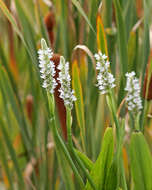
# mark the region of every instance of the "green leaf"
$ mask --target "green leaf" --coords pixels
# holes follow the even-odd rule
[[[9,169],[8,159],[7,161],[7,156],[4,144],[4,140],[3,142],[1,138],[0,145],[0,156],[2,165],[2,169],[4,169],[9,183],[9,187],[12,189],[14,189],[13,186],[13,181],[10,168]]]
[[[16,32],[19,36],[23,42],[25,46],[26,46],[23,36],[19,29],[13,16],[8,9],[2,0],[0,0],[0,7],[2,11],[7,18],[9,20]]]
[[[140,132],[134,132],[131,137],[130,150],[130,163],[132,175],[134,183],[134,189],[143,190],[148,190],[152,189],[152,157],[147,143],[142,133]]]
[[[36,68],[39,68],[37,67],[38,63],[37,52],[35,39],[35,35],[32,27],[29,21],[28,20],[27,16],[26,16],[24,11],[21,5],[21,2],[17,0],[15,0],[15,3],[18,15],[20,19],[22,31],[24,35],[25,40],[27,45],[27,49],[30,56]]]
[[[25,118],[23,111],[22,113],[22,108],[19,107],[17,103],[16,98],[14,95],[14,93],[9,81],[8,77],[4,69],[1,68],[0,71],[0,88],[2,92],[3,96],[5,96],[10,104],[15,116],[17,121],[20,128],[23,139],[24,142],[28,150],[31,147],[29,146],[31,141],[30,140],[29,134]]]
[[[119,91],[118,100],[118,105],[120,104],[124,96],[124,89],[123,91],[124,87],[125,79],[125,74],[128,70],[128,59],[127,48],[127,44],[126,31],[123,17],[122,12],[122,11],[119,0],[114,0],[114,4],[116,15],[116,20],[118,31],[118,40],[119,52],[120,60],[121,76],[121,83]]]
[[[100,50],[102,53],[107,55],[108,56],[107,44],[106,35],[104,29],[103,23],[100,15],[98,13],[97,18],[97,22],[96,20],[97,24],[97,43],[98,51]]]
[[[150,38],[149,31],[150,26],[149,21],[150,23],[151,6],[151,1],[149,0],[144,0],[143,4],[144,6],[144,26],[143,39],[141,60],[142,60],[142,73],[141,88],[143,89],[145,73],[146,72],[146,68],[148,61],[149,54],[150,50]],[[144,113],[145,114],[146,101],[144,99],[143,103],[143,107],[141,115],[141,119],[140,126],[143,131],[144,128],[144,115],[145,117]]]
[[[40,6],[39,1],[36,1],[36,11],[35,9],[37,16],[38,14],[39,23],[40,27],[39,25],[41,33],[41,34],[46,41],[48,45],[49,43],[49,46],[51,46],[48,34],[47,29],[44,22],[41,10]]]
[[[7,61],[6,57],[5,57],[3,48],[0,43],[0,54],[1,62],[7,72],[11,85],[18,101],[20,103],[18,92],[18,91],[17,87],[16,82],[13,77],[12,73]]]
[[[87,168],[90,172],[93,167],[93,162],[84,154],[76,149],[75,150],[76,154],[77,154],[83,163],[86,168]]]
[[[75,95],[77,99],[77,101],[75,101],[75,105],[77,118],[79,127],[80,127],[80,131],[82,140],[83,147],[85,150],[85,127],[84,110],[83,95],[82,88],[80,78],[79,70],[78,65],[76,60],[75,60],[72,65],[72,85],[75,92]]]
[[[136,42],[137,34],[134,32],[130,32],[130,34],[128,42],[128,72],[131,72],[132,70],[136,71],[136,65],[134,63],[137,50],[137,46]]]
[[[99,155],[97,160],[93,166],[93,167],[90,174],[93,180],[96,185],[98,190],[100,190],[104,188],[106,177],[108,175],[110,167],[111,167],[114,151],[114,146],[113,129],[111,128],[107,128],[104,135],[102,145],[101,151]],[[86,190],[92,190],[92,189],[89,183],[87,182],[85,189]]]
[[[72,2],[76,7],[80,13],[84,18],[93,32],[96,36],[96,34],[95,31],[92,25],[91,24],[91,23],[84,11],[79,2],[80,1],[74,0],[72,0]]]
[[[116,159],[114,159],[112,163],[111,168],[109,170],[108,174],[106,178],[105,186],[105,190],[112,190],[116,189],[117,185],[117,174],[118,170],[117,172],[117,166]]]
[[[68,163],[65,156],[62,151],[61,147],[57,144],[56,145],[56,151],[58,160],[60,165],[62,177],[66,188],[68,190],[74,190],[74,184],[72,178],[72,173]]]
[[[103,11],[102,12],[104,13],[101,13],[103,17],[102,16],[104,25],[106,28],[110,28],[112,24],[112,0],[103,0],[102,3],[103,3],[102,7]]]
[[[126,33],[124,21],[122,14],[122,10],[120,5],[119,0],[114,0],[114,4],[116,13],[116,19],[118,31],[118,42],[119,48],[120,62],[122,70],[123,76],[127,72],[128,64],[127,48],[127,44]]]
[[[99,0],[90,0],[90,10],[88,16],[93,28],[95,29],[96,27],[96,14],[98,10],[98,6],[97,1]],[[94,31],[90,28],[88,36],[87,34],[85,40],[88,38],[87,43],[88,48],[93,52],[96,51],[96,39],[94,33]],[[88,63],[88,68],[89,66],[88,70],[91,70],[92,69],[92,65],[89,63],[90,61]]]
[[[21,168],[19,165],[15,151],[12,145],[12,143],[9,137],[7,130],[6,130],[3,122],[1,121],[3,120],[0,120],[0,124],[2,132],[3,137],[5,140],[6,145],[8,149],[10,155],[13,163],[14,164],[14,168],[18,177],[18,182],[19,186],[21,189],[25,189],[25,187],[24,180],[22,175]]]

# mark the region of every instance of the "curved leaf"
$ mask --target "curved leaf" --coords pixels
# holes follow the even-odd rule
[[[134,132],[131,137],[130,150],[130,161],[132,175],[134,183],[135,189],[142,190],[148,190],[152,189],[152,157],[147,143],[142,133],[140,132]]]
[[[83,146],[86,146],[84,145],[85,133],[85,127],[84,110],[83,95],[82,88],[80,78],[79,70],[78,65],[76,60],[75,59],[72,65],[72,85],[75,92],[75,95],[77,99],[77,101],[75,101],[75,105],[77,118],[78,124],[80,128],[80,131],[82,139]]]
[[[97,24],[97,43],[98,51],[100,51],[108,56],[107,44],[106,35],[104,29],[103,23],[100,15],[98,13],[97,18],[97,22],[96,20]]]
[[[98,190],[104,189],[105,181],[112,163],[113,156],[114,152],[114,144],[113,129],[111,128],[107,128],[104,135],[102,144],[102,148],[97,160],[93,166],[92,171],[91,169],[91,174],[90,174],[94,182],[97,187]],[[89,183],[87,182],[85,189],[86,190],[92,190],[92,189]]]

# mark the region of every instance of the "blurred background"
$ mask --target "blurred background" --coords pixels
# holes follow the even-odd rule
[[[152,92],[152,78],[147,88],[148,94],[145,96],[147,80],[150,65],[152,60],[151,51],[152,36],[151,19],[152,17],[151,0],[78,0],[28,0],[24,1],[18,0],[0,0],[0,179],[1,185],[0,189],[25,189],[23,186],[24,182],[27,189],[53,189],[66,189],[64,178],[64,168],[60,167],[54,149],[54,145],[49,127],[49,117],[47,97],[45,92],[41,87],[41,81],[39,75],[37,51],[40,47],[40,41],[42,37],[45,38],[48,44],[52,49],[55,54],[53,58],[57,66],[59,62],[59,56],[63,55],[70,64],[72,77],[72,64],[76,61],[78,68],[79,85],[81,90],[79,95],[81,100],[79,103],[81,111],[76,107],[73,110],[73,140],[75,145],[80,151],[84,151],[82,144],[80,135],[81,127],[85,127],[86,133],[86,154],[91,160],[95,161],[99,153],[103,134],[106,127],[112,125],[106,103],[104,97],[99,95],[95,79],[96,75],[93,55],[99,50],[103,50],[109,57],[111,64],[111,71],[116,78],[117,87],[115,89],[118,108],[125,96],[123,89],[124,89],[125,73],[134,70],[140,78],[142,92],[143,102],[148,104],[146,113],[141,113],[141,123],[144,122],[145,135],[152,152],[152,110],[151,106]],[[55,92],[57,121],[59,131],[66,143],[67,136],[65,122],[65,109],[62,101],[59,97],[57,91]],[[77,189],[77,183],[67,162],[64,157],[62,163],[66,169],[66,174],[72,182],[71,189]],[[130,170],[129,172],[127,145],[123,149],[126,179],[130,190]],[[126,118],[126,133],[124,142],[127,142],[130,129]],[[121,117],[127,117],[124,106],[122,106],[119,115]]]

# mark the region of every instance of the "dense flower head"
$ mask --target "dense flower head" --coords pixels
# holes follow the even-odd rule
[[[140,95],[140,90],[139,81],[135,76],[135,72],[133,71],[129,73],[126,73],[127,81],[125,89],[128,92],[126,100],[128,108],[128,110],[133,112],[134,113],[138,113],[142,108],[142,101]]]
[[[74,92],[75,91],[71,90],[70,81],[71,83],[71,78],[69,72],[69,63],[64,61],[66,60],[61,55],[60,60],[60,64],[58,66],[59,71],[60,69],[58,80],[60,82],[61,86],[59,90],[60,94],[60,99],[61,97],[64,101],[65,106],[69,107],[71,110],[73,106],[73,101],[76,101],[76,97],[74,96]]]
[[[111,73],[109,72],[110,62],[108,60],[106,55],[101,53],[100,51],[98,54],[95,54],[95,58],[97,62],[96,63],[96,70],[98,70],[97,79],[97,85],[99,89],[101,94],[107,94],[110,89],[115,87],[116,85],[114,84],[115,80],[115,79]]]
[[[54,80],[55,72],[55,66],[53,62],[53,61],[49,60],[52,58],[53,54],[52,50],[49,48],[48,48],[46,43],[44,39],[42,39],[41,42],[41,48],[42,49],[38,50],[39,60],[40,73],[41,73],[40,77],[43,79],[43,83],[42,87],[46,89],[46,90],[52,94],[54,93],[54,89],[55,89],[57,84],[55,78]]]

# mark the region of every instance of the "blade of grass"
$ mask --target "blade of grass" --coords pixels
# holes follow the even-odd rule
[[[142,190],[148,190],[152,188],[152,180],[151,182],[152,176],[152,157],[147,143],[142,133],[140,132],[134,132],[131,137],[130,150],[131,168],[132,176],[134,181],[135,189]]]
[[[112,24],[112,0],[104,0],[103,3],[104,10],[103,11],[103,17],[104,15],[103,19],[104,18],[103,22],[105,27],[108,28],[110,28]]]
[[[80,13],[84,18],[89,26],[93,32],[94,35],[96,35],[96,33],[90,21],[84,11],[83,8],[82,8],[80,3],[78,3],[80,2],[76,0],[72,0],[72,2],[78,10]]]
[[[125,75],[126,71],[127,73],[128,63],[127,48],[126,31],[123,17],[122,12],[122,10],[120,4],[118,0],[114,0],[114,4],[116,13],[116,19],[118,31],[118,41],[119,49],[120,63],[122,71],[122,74]]]
[[[78,124],[80,128],[80,132],[83,148],[85,152],[85,125],[84,110],[83,95],[82,88],[80,80],[80,75],[77,61],[75,60],[74,59],[72,66],[72,85],[75,92],[75,95],[77,99],[77,101],[75,101],[76,114],[77,116]]]
[[[4,95],[6,96],[4,97],[7,97],[9,101],[13,111],[15,115],[18,122],[19,126],[21,130],[22,136],[27,149],[28,151],[30,147],[30,145],[29,147],[30,143],[30,139],[28,130],[24,119],[23,120],[24,116],[22,114],[21,109],[20,111],[16,101],[13,91],[10,85],[9,80],[4,70],[2,68],[0,71],[0,82],[1,86],[0,84],[1,90],[2,90]]]
[[[98,51],[101,51],[102,53],[107,55],[108,57],[108,53],[107,44],[106,35],[104,30],[104,26],[100,15],[99,16],[99,12],[97,16],[97,22],[96,20],[97,24],[96,23],[97,27],[97,43]]]
[[[93,162],[84,154],[76,149],[75,150],[76,154],[78,155],[80,159],[83,163],[86,168],[87,168],[90,172],[93,167]]]
[[[6,150],[5,152],[4,147],[5,147],[3,142],[1,139],[0,144],[0,154],[2,165],[3,169],[4,168],[9,184],[9,186],[10,190],[13,190],[14,188],[13,181],[10,168],[9,167],[7,158],[6,154]]]
[[[40,24],[40,28],[41,34],[46,41],[48,45],[49,44],[50,47],[50,42],[47,31],[46,26],[45,26],[41,11],[39,1],[36,1],[35,5],[36,3],[35,7],[36,15],[37,13]]]
[[[3,122],[0,118],[0,124],[2,132],[3,138],[4,136],[5,142],[6,144],[10,155],[14,165],[14,168],[18,177],[18,181],[19,187],[20,188],[24,190],[25,189],[25,185],[21,170],[18,162],[16,154],[12,145],[12,141],[11,143],[7,130],[6,130]]]
[[[26,47],[26,44],[24,40],[23,36],[19,29],[13,16],[8,9],[2,0],[0,0],[0,7],[2,11],[7,18],[10,22],[14,28],[16,32],[19,36]]]
[[[113,129],[111,128],[107,128],[104,135],[102,146],[102,148],[97,160],[94,164],[90,174],[93,180],[97,187],[97,189],[103,189],[104,187],[106,176],[107,176],[112,163],[113,156],[114,150],[114,146]],[[88,190],[92,190],[92,189],[89,183],[87,182],[85,189]]]
[[[38,63],[37,54],[36,46],[34,37],[34,35],[35,37],[34,32],[31,26],[29,21],[28,20],[28,19],[25,14],[20,2],[17,0],[15,0],[15,4],[17,9],[18,15],[20,19],[21,23],[21,25],[24,36],[28,49],[28,51],[33,63],[34,63],[35,67],[37,68]]]
[[[149,23],[151,3],[152,2],[148,0],[144,0],[144,30],[143,39],[142,60],[142,78],[141,89],[143,89],[145,73],[146,71],[146,66],[148,62],[148,60],[150,49],[150,44]],[[142,110],[140,126],[141,130],[144,130],[144,116],[145,112],[144,114],[146,107],[146,100],[144,100],[143,103],[143,108]]]
[[[119,54],[120,58],[119,62],[120,60],[121,75],[120,73],[121,77],[121,83],[119,91],[118,100],[118,106],[122,100],[124,96],[124,92],[123,88],[124,90],[125,80],[125,74],[128,70],[128,64],[127,47],[126,30],[122,13],[122,11],[119,0],[114,0],[114,4],[116,15],[116,20],[118,31],[118,38]]]
[[[137,34],[134,32],[130,32],[130,34],[128,42],[128,72],[134,71],[136,72],[135,58],[136,56],[137,50],[137,46],[136,42]]]

